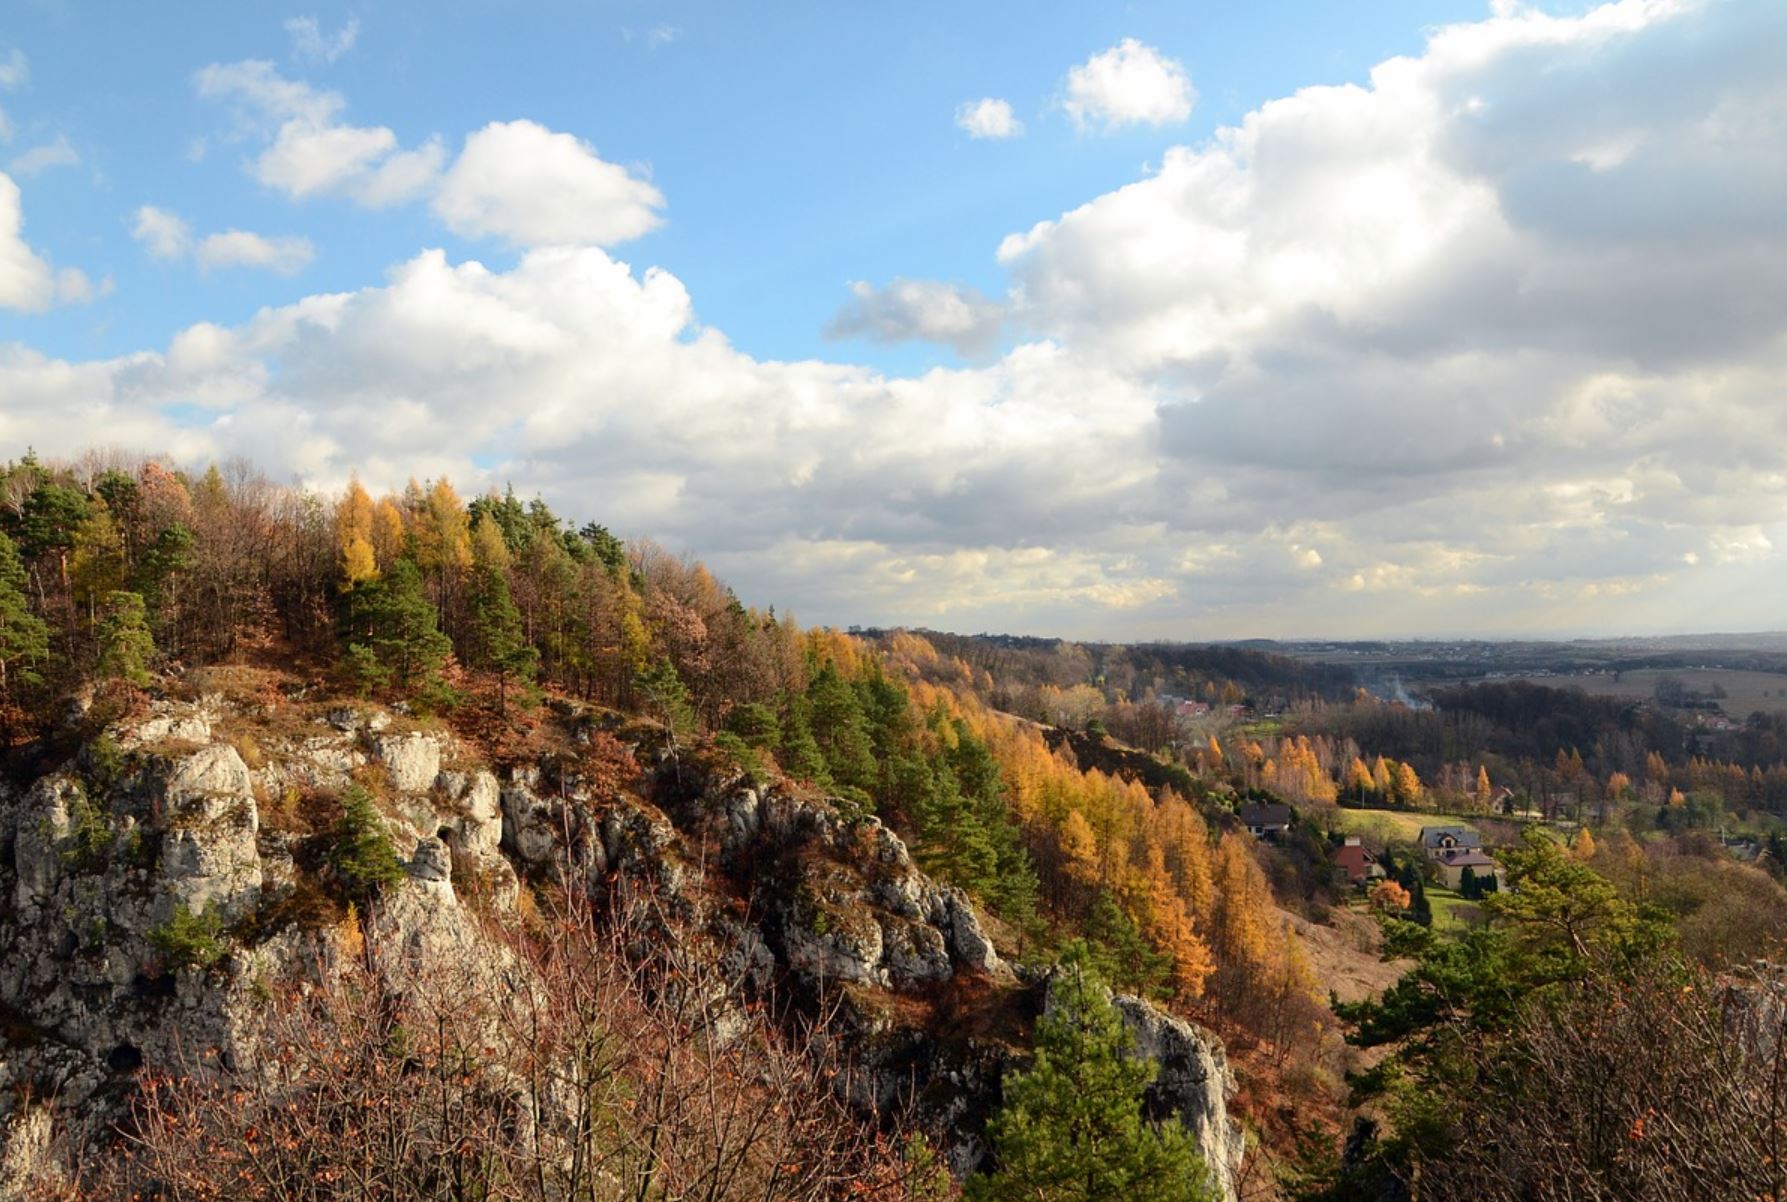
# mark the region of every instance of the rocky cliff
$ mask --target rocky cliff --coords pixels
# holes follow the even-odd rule
[[[726,964],[735,988],[834,1001],[842,1017],[834,1033],[861,1067],[849,1088],[866,1110],[909,1105],[950,1134],[949,1157],[961,1171],[985,1156],[981,1135],[1004,1073],[1022,1062],[1025,1028],[1046,1003],[1047,985],[1008,966],[967,896],[922,874],[896,834],[872,818],[851,819],[825,799],[669,753],[650,732],[619,733],[646,769],[622,777],[590,772],[576,750],[593,736],[589,715],[559,714],[563,751],[523,757],[498,771],[453,735],[373,707],[328,705],[285,694],[251,701],[214,694],[156,701],[142,713],[106,724],[74,714],[81,736],[63,762],[0,792],[0,1197],[56,1149],[96,1138],[119,1111],[144,1065],[177,1063],[212,1049],[224,1072],[256,1072],[258,1019],[275,984],[321,980],[347,955],[363,954],[394,987],[418,973],[452,972],[471,990],[527,989],[526,970],[489,931],[490,914],[513,913],[530,880],[584,890],[612,912],[648,913],[659,937],[683,941]],[[1117,999],[1141,1052],[1162,1065],[1149,1104],[1193,1130],[1230,1198],[1243,1144],[1226,1105],[1233,1086],[1219,1041],[1133,997]],[[403,857],[404,877],[346,927],[330,894],[329,829],[350,786],[377,799],[378,820]]]

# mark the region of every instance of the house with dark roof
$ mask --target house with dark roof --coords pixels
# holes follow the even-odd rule
[[[1481,836],[1474,830],[1461,825],[1442,825],[1438,826],[1425,826],[1420,829],[1418,841],[1423,853],[1428,859],[1438,862],[1443,861],[1448,854],[1466,850],[1482,851]]]
[[[1462,887],[1464,873],[1468,870],[1477,878],[1494,878],[1499,888],[1502,883],[1502,870],[1496,861],[1478,849],[1458,849],[1449,852],[1438,862],[1441,877],[1447,888],[1457,891]]]
[[[1249,803],[1241,806],[1237,813],[1241,821],[1255,838],[1274,840],[1281,838],[1289,829],[1292,817],[1291,807],[1287,804],[1273,803]]]
[[[1347,836],[1342,847],[1335,851],[1332,858],[1338,872],[1343,875],[1347,884],[1356,886],[1364,884],[1373,879],[1385,877],[1385,872],[1375,854],[1363,846],[1359,836]]]

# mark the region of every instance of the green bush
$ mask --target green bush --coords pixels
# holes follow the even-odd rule
[[[747,776],[752,783],[758,783],[770,777],[770,768],[764,753],[748,743],[738,735],[729,731],[723,731],[713,735],[712,744],[716,759]]]
[[[773,750],[781,744],[783,736],[780,720],[774,709],[761,703],[746,702],[733,707],[725,718],[725,730],[753,748]]]
[[[343,813],[333,830],[329,862],[348,900],[363,903],[372,899],[383,888],[401,881],[406,873],[368,793],[358,786],[351,786],[343,797]]]
[[[73,792],[68,805],[70,831],[61,849],[61,856],[65,864],[78,871],[92,871],[103,867],[110,853],[115,837],[106,814],[82,789]]]
[[[214,906],[208,906],[196,914],[184,903],[177,903],[169,920],[148,932],[148,941],[170,969],[208,968],[221,960],[228,950],[222,936],[222,918]]]

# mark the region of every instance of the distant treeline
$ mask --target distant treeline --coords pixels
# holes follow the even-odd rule
[[[1307,661],[1237,645],[1158,643],[1078,643],[1060,639],[994,634],[965,635],[919,630],[941,653],[958,658],[992,679],[995,689],[1011,691],[1048,685],[1064,688],[1089,683],[1136,700],[1151,693],[1265,706],[1318,700],[1341,701],[1351,697],[1360,683],[1350,667]],[[872,637],[886,632],[864,631]]]
[[[1511,761],[1549,762],[1560,752],[1579,752],[1597,774],[1640,771],[1652,752],[1675,764],[1696,757],[1766,768],[1787,759],[1787,714],[1755,714],[1737,730],[1701,732],[1665,710],[1633,700],[1516,680],[1439,688],[1427,694],[1433,709],[1417,710],[1385,706],[1356,708],[1328,713],[1324,726],[1384,755],[1411,762],[1425,775],[1457,760],[1492,755]]]

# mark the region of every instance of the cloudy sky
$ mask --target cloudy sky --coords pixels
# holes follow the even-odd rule
[[[73,454],[93,445],[166,453],[191,465],[235,454],[322,488],[448,475],[464,493],[507,482],[568,514],[699,553],[749,598],[815,621],[1120,637],[1597,633],[1782,628],[1787,564],[1787,5],[1777,0],[1622,0],[1618,3],[1276,0],[1272,3],[754,5],[676,0],[375,0],[293,12],[220,0],[181,7],[15,0],[0,19],[0,454]]]

